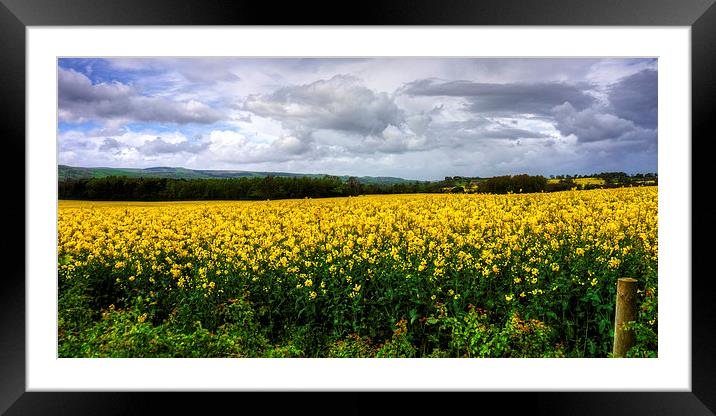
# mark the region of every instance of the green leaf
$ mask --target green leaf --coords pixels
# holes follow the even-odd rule
[[[589,351],[591,356],[594,356],[596,352],[596,346],[593,341],[590,340],[588,343],[588,345]]]
[[[410,323],[413,324],[414,322],[417,318],[417,311],[416,309],[412,309],[409,311]]]

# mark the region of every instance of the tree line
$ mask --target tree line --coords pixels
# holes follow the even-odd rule
[[[70,179],[58,182],[58,195],[60,199],[90,200],[155,201],[188,200],[262,200],[271,199],[341,197],[366,194],[419,193],[440,192],[439,185],[435,183],[423,182],[413,182],[394,184],[364,184],[352,177],[346,181],[334,176],[312,177],[277,177],[273,176],[244,178],[208,179],[187,179],[131,177],[110,176],[101,178]]]
[[[308,177],[282,177],[272,176],[243,178],[187,179],[109,176],[101,178],[68,179],[58,182],[58,199],[81,200],[161,201],[184,200],[258,200],[275,199],[341,197],[372,194],[439,193],[448,192],[459,193],[472,192],[502,194],[515,193],[552,192],[573,189],[586,189],[641,185],[643,177],[604,174],[608,181],[602,185],[578,185],[570,178],[561,180],[557,183],[549,183],[545,177],[524,174],[511,176],[500,176],[484,179],[474,179],[475,186],[466,186],[465,177],[446,177],[443,181],[422,182],[418,181],[393,184],[363,183],[353,176],[345,181],[336,176]]]

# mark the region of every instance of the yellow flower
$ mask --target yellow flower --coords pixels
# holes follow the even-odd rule
[[[93,273],[106,273],[119,288],[126,284],[143,294],[162,286],[164,291],[180,291],[172,297],[208,295],[222,285],[247,288],[251,296],[269,294],[268,298],[287,298],[295,288],[307,288],[305,296],[316,300],[318,295],[344,302],[361,298],[362,282],[373,282],[374,287],[387,290],[396,281],[427,289],[409,295],[419,299],[445,300],[461,298],[451,282],[460,276],[471,277],[463,291],[482,285],[493,288],[513,285],[513,289],[494,294],[508,302],[559,291],[567,293],[578,286],[600,286],[604,268],[616,273],[628,257],[650,270],[658,270],[658,192],[655,186],[629,188],[508,195],[460,194],[375,195],[349,199],[339,198],[289,200],[118,204],[107,202],[59,201],[57,239],[58,273],[63,288],[81,284]],[[569,277],[557,285],[551,275],[567,272]],[[589,253],[594,262],[572,261]],[[338,300],[332,289],[349,296]],[[313,277],[321,282],[315,291]],[[501,273],[508,280],[498,281]],[[441,284],[449,289],[436,289]]]
[[[614,269],[618,268],[621,262],[620,260],[614,257],[612,257],[608,262],[608,266],[610,269]]]

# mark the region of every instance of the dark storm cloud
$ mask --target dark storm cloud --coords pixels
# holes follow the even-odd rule
[[[204,104],[197,101],[174,101],[160,97],[142,96],[138,90],[131,86],[117,82],[109,83],[92,84],[91,80],[84,75],[76,71],[59,68],[58,77],[59,111],[60,120],[66,122],[82,122],[90,120],[99,122],[122,121],[154,122],[183,124],[190,123],[196,123],[207,124],[219,121],[222,117],[221,113]]]
[[[657,72],[653,70],[645,70],[625,77],[610,85],[607,89],[608,104],[580,109],[568,102],[554,107],[552,114],[554,118],[556,128],[565,136],[572,134],[582,143],[615,140],[633,142],[632,146],[637,147],[652,146],[657,140],[657,106],[658,102],[657,79]]]
[[[635,127],[633,123],[611,114],[601,113],[593,109],[578,111],[568,103],[555,107],[554,116],[556,122],[556,126],[563,135],[567,136],[573,134],[582,142],[590,142],[616,138],[621,136]]]
[[[570,84],[554,82],[528,83],[479,83],[468,81],[442,81],[434,78],[418,80],[406,84],[399,92],[412,96],[428,96],[463,97],[467,102],[465,110],[482,115],[505,115],[534,114],[553,124],[556,129],[565,136],[573,135],[582,143],[610,140],[627,140],[639,142],[652,142],[656,140],[656,108],[657,104],[656,71],[645,70],[619,80],[607,89],[608,104],[602,106],[588,92],[591,86],[585,83]],[[475,119],[469,121],[440,126],[441,136],[452,137],[453,146],[456,138],[490,138],[499,139],[544,138],[544,134],[503,125],[487,124],[485,120]],[[432,134],[438,134],[436,126]]]
[[[463,144],[485,139],[497,139],[516,140],[522,138],[526,139],[535,138],[547,138],[548,136],[539,132],[507,126],[482,117],[477,117],[471,120],[455,122],[447,122],[433,125],[429,128],[427,133],[429,137],[433,138],[433,142],[451,146],[460,146]]]
[[[656,129],[648,129],[638,126],[633,122],[595,108],[578,111],[568,103],[555,107],[554,112],[555,126],[563,135],[567,136],[571,134],[575,135],[580,142],[594,142],[610,140],[656,141]]]
[[[576,85],[552,82],[546,83],[509,83],[505,84],[487,83],[479,83],[461,80],[444,82],[436,79],[422,79],[406,84],[399,92],[413,96],[440,96],[463,97],[468,100],[467,108],[471,111],[479,113],[506,114],[525,114],[548,115],[553,107],[568,102],[577,109],[583,109],[589,106],[596,100],[584,91],[589,87],[585,84]]]
[[[657,71],[651,70],[644,70],[635,74],[623,78],[610,86],[608,95],[611,107],[616,115],[622,118],[633,121],[636,124],[643,127],[652,129],[657,127],[658,87],[658,82]]]
[[[403,113],[386,93],[377,93],[365,87],[358,78],[344,75],[337,75],[329,79],[318,81],[304,85],[282,87],[270,94],[249,96],[244,105],[244,109],[260,116],[273,118],[282,122],[288,129],[330,129],[366,135],[379,133],[390,125],[399,125],[403,120]]]

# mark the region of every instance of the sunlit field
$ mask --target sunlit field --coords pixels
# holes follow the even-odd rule
[[[598,185],[600,186],[605,184],[606,182],[603,178],[590,177],[585,178],[575,178],[571,180],[577,185]],[[547,184],[554,184],[559,183],[562,179],[556,179],[552,178],[547,180]]]
[[[629,356],[654,357],[657,351],[657,187],[643,187],[580,191],[501,195],[477,194],[418,194],[244,202],[112,202],[58,201],[59,350],[62,357],[607,357],[611,351],[616,283],[619,276],[639,279],[639,315],[634,326],[638,339]]]

